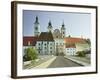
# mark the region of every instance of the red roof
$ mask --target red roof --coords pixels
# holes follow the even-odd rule
[[[53,36],[51,32],[41,32],[41,33],[38,38],[38,41],[54,41]]]
[[[28,36],[24,36],[23,39],[23,46],[28,46],[29,41],[30,43],[31,46],[35,46],[36,45],[37,37]]]
[[[66,48],[76,48],[75,44],[71,44],[73,45],[66,45]]]
[[[80,43],[86,43],[86,40],[81,38],[76,38],[68,37],[64,39],[65,43],[71,44]]]

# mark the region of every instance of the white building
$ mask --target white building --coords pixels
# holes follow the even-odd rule
[[[65,41],[64,39],[66,46],[66,53],[65,51],[66,55],[78,55],[76,53],[79,51],[85,51],[90,49],[89,46],[89,45],[86,41],[85,39],[79,38],[67,37],[66,39],[65,37]]]
[[[39,36],[37,41],[36,46],[37,49],[39,54],[42,55],[55,55],[55,44],[52,33],[50,32],[41,32],[40,36]]]
[[[66,46],[66,55],[76,55],[76,46],[74,45],[68,45],[70,46]]]
[[[56,55],[64,55],[65,53],[65,44],[64,40],[66,32],[64,22],[61,27],[61,29],[56,29],[53,31],[53,35],[55,42],[55,47]]]
[[[58,39],[54,38],[55,44],[55,51],[56,55],[64,55],[65,50],[64,52],[65,49],[65,47],[64,40],[62,39]]]
[[[28,36],[24,36],[23,39],[23,57],[25,55],[25,51],[24,50],[28,48],[36,48],[36,42],[38,38],[39,37]]]

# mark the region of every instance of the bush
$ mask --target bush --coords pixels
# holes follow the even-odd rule
[[[32,48],[28,48],[24,50],[25,54],[23,57],[23,60],[26,61],[38,59],[36,58],[38,57],[36,49]]]
[[[85,57],[86,56],[86,52],[84,51],[79,51],[75,54],[77,54],[77,56],[81,57]]]

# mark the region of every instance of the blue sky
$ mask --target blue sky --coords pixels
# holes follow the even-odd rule
[[[41,11],[27,10],[23,10],[23,35],[26,36],[34,36],[34,24],[36,16],[38,16],[39,21],[40,25],[40,31],[42,32],[46,32],[47,30],[47,28],[49,20],[51,20],[52,26],[53,26],[53,30],[56,29],[60,29],[63,22],[64,20],[66,31],[66,36],[71,35],[73,37],[81,37],[82,34],[83,37],[90,38],[91,34],[90,35],[91,27],[90,29],[91,25],[91,20],[90,22],[91,18],[91,14],[87,13],[75,13],[71,12],[67,13],[68,12],[64,13],[66,12],[61,12],[45,11]]]

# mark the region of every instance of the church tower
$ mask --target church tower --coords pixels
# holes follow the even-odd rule
[[[62,38],[65,38],[66,31],[65,28],[64,21],[61,28],[61,34]]]
[[[34,36],[39,36],[40,32],[40,27],[37,15],[36,18],[34,25]]]
[[[52,32],[52,26],[51,21],[49,21],[48,26],[48,32]]]

